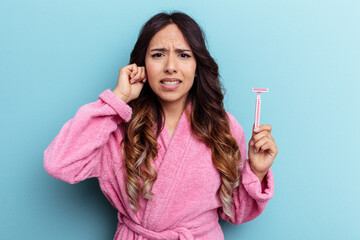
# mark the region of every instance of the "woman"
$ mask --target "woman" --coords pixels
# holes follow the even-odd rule
[[[246,149],[246,142],[243,129],[233,116],[224,110],[218,67],[206,48],[203,33],[195,21],[184,13],[175,12],[171,14],[161,13],[154,16],[143,26],[131,55],[130,64],[121,68],[117,85],[113,92],[108,89],[99,95],[98,101],[81,106],[74,118],[68,121],[44,153],[44,167],[50,175],[70,183],[75,183],[91,177],[97,177],[101,188],[107,198],[118,211],[119,224],[114,239],[225,239],[218,221],[218,216],[234,224],[239,224],[252,220],[263,212],[268,201],[273,195],[273,176],[270,168],[278,151],[271,133],[271,125],[261,125],[259,129],[254,130],[249,146],[248,159]]]

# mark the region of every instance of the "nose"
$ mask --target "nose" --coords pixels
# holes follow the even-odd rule
[[[166,61],[164,70],[166,73],[170,73],[170,74],[178,72],[177,71],[177,63],[176,54],[174,54],[170,53]]]

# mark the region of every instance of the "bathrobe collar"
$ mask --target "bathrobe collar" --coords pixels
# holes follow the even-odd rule
[[[191,113],[191,104],[189,104],[187,110],[184,110],[174,131],[172,138],[170,139],[168,132],[165,125],[160,133],[158,140],[159,148],[158,154],[155,160],[159,165],[157,178],[152,187],[152,191],[156,199],[147,201],[143,218],[143,226],[150,229],[156,229],[162,214],[171,211],[171,209],[167,209],[167,202],[173,200],[174,187],[178,181],[181,181],[181,173],[186,165],[188,159],[184,158],[187,150],[193,140],[190,123],[188,119],[187,112]]]

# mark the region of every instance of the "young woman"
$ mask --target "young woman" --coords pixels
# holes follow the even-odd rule
[[[249,145],[248,159],[244,131],[235,118],[223,109],[223,96],[219,79],[218,66],[209,53],[206,47],[202,30],[192,18],[182,12],[175,12],[171,14],[161,13],[154,16],[143,26],[130,58],[130,64],[121,68],[117,85],[113,91],[108,89],[101,93],[98,100],[80,107],[75,116],[66,123],[44,153],[44,166],[48,173],[54,177],[70,183],[75,183],[91,177],[98,178],[100,186],[106,197],[118,211],[119,222],[114,239],[199,239],[214,240],[225,239],[218,221],[218,216],[236,225],[252,220],[263,212],[269,200],[273,195],[274,185],[272,172],[270,168],[278,151],[271,133],[271,125],[261,125],[259,129],[254,129]]]

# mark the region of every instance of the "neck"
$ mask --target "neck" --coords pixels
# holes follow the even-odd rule
[[[185,101],[173,102],[165,102],[161,101],[161,103],[165,116],[165,120],[167,124],[174,125],[174,122],[176,126],[176,124],[180,118],[185,108]]]
[[[186,98],[183,99],[185,100],[174,102],[166,102],[160,101],[161,104],[165,115],[165,123],[170,139],[171,139],[173,134],[182,114],[186,107],[185,102],[186,104]]]

